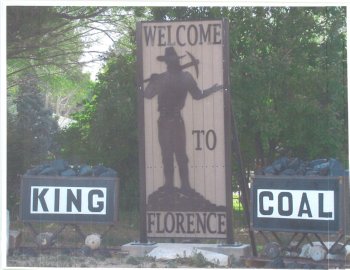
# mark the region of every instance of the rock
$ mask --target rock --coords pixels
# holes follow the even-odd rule
[[[75,176],[78,174],[72,169],[70,168],[66,170],[62,172],[61,171],[61,176],[65,176],[67,177],[71,176]]]
[[[46,168],[39,173],[38,175],[54,176],[60,175],[58,173],[58,171],[51,167],[48,167]]]
[[[292,158],[288,160],[287,168],[290,169],[296,170],[301,166],[302,162],[299,158]]]
[[[276,173],[276,172],[273,166],[269,166],[267,167],[263,170],[263,173],[266,175],[275,175]]]
[[[42,171],[47,168],[51,166],[48,164],[42,164],[37,166],[36,166],[33,168],[28,170],[24,175],[37,175]]]
[[[332,176],[346,176],[344,168],[340,162],[338,160],[331,158],[329,161],[329,175]]]
[[[299,168],[296,169],[296,175],[305,175],[307,171],[307,167],[305,163],[303,162],[302,162],[299,167]]]
[[[58,159],[51,162],[51,164],[41,164],[27,171],[24,175],[32,175],[55,176],[71,177],[76,176],[85,176],[108,177],[117,177],[117,172],[110,168],[104,167],[103,165],[99,165],[92,167],[86,164],[80,165],[69,166],[69,162],[62,159]]]
[[[302,161],[298,158],[290,158],[282,157],[273,162],[271,166],[267,166],[261,170],[262,172],[255,174],[258,175],[264,174],[267,175],[287,175],[291,176],[296,175],[304,176],[342,176],[347,175],[343,167],[340,162],[333,158],[327,159],[318,159],[307,162]]]
[[[203,256],[205,260],[216,265],[221,266],[228,266],[229,256],[219,253],[195,248],[191,247],[182,246],[177,246],[175,247],[158,247],[154,248],[151,252],[146,255],[154,258],[157,260],[173,260],[179,258],[188,258],[193,257],[199,254],[199,253]]]
[[[99,175],[101,177],[115,177],[117,176],[117,172],[115,170],[108,168],[107,170]]]
[[[327,176],[329,173],[329,167],[330,165],[328,161],[314,166],[313,169],[313,170],[318,172],[318,175],[325,176]]]
[[[282,171],[287,168],[288,164],[288,158],[286,157],[282,157],[278,159],[272,163],[272,167],[274,168],[277,173]]]
[[[327,162],[329,160],[325,159],[318,159],[310,161],[309,166],[313,168],[314,167],[323,163]]]
[[[96,176],[101,176],[99,175],[107,171],[107,168],[102,165],[96,165],[98,166],[94,166],[92,169],[93,171],[93,175]]]
[[[91,176],[93,173],[93,171],[91,167],[87,165],[83,165],[80,167],[79,174],[77,175],[82,176]]]
[[[65,171],[68,167],[68,162],[62,159],[57,159],[53,161],[52,160],[51,167],[53,168],[58,172],[60,173],[61,172]]]

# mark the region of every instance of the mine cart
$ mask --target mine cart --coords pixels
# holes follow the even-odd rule
[[[256,260],[265,261],[272,261],[278,258],[290,263],[300,263],[323,264],[341,266],[345,266],[346,245],[350,242],[349,235],[349,178],[336,176],[257,176],[253,178],[251,189],[251,227],[265,242],[262,252]]]
[[[59,234],[68,226],[73,227],[75,232],[79,234],[82,239],[86,239],[86,236],[79,226],[82,224],[105,224],[109,225],[109,229],[116,224],[118,215],[118,201],[119,177],[73,176],[24,175],[21,179],[21,198],[20,217],[22,222],[30,228],[35,238],[36,244],[40,247],[48,247],[52,245]],[[58,223],[59,227],[56,231],[52,232],[39,233],[35,228],[34,223],[49,223]],[[102,237],[107,231],[104,231],[101,236]]]

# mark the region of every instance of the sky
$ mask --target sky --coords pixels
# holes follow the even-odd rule
[[[82,55],[81,60],[84,62],[88,62],[94,59],[97,60],[99,55],[107,52],[113,44],[112,37],[115,42],[118,38],[116,34],[109,33],[109,36],[101,32],[101,30],[110,30],[111,26],[105,24],[97,23],[92,25],[97,29],[101,29],[100,31],[96,30],[91,31],[90,33],[94,38],[97,42],[93,42],[91,46],[85,49],[86,53]],[[97,79],[96,76],[102,67],[104,63],[103,61],[94,61],[87,64],[83,67],[83,72],[87,72],[90,73],[90,78],[94,81]],[[91,43],[88,39],[87,42]],[[99,51],[101,53],[95,53]],[[87,37],[90,38],[92,37]]]
[[[102,34],[99,35],[99,40],[98,42],[93,44],[88,50],[93,51],[103,52],[107,52],[112,45],[113,43],[106,35]],[[104,62],[100,61],[96,61],[85,65],[83,68],[83,72],[86,73],[90,73],[90,79],[94,81],[97,79],[97,75],[99,71],[102,67]],[[87,61],[88,62],[97,57],[97,53],[86,53],[80,58],[83,62]]]

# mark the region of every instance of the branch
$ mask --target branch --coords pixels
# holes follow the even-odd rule
[[[107,54],[106,52],[100,51],[88,50],[90,51],[83,51],[85,52],[80,51],[74,52],[64,52],[60,54],[50,55],[44,57],[46,58],[40,58],[33,56],[23,56],[11,57],[11,59],[26,59],[39,61],[43,61],[46,59],[52,59],[60,56],[73,55],[78,55],[88,53],[92,53]]]
[[[107,33],[108,31],[109,30],[104,30],[96,27],[90,26],[88,26],[89,28],[100,31],[103,33],[114,43],[116,41]]]
[[[104,7],[94,12],[89,14],[85,14],[77,15],[76,16],[70,15],[66,13],[57,13],[57,17],[70,20],[78,20],[91,18],[96,16],[104,12],[109,9],[108,7]]]

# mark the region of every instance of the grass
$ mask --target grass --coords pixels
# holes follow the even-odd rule
[[[243,212],[243,206],[240,200],[240,198],[239,194],[235,194],[237,193],[233,194],[233,208],[235,212]]]

